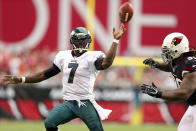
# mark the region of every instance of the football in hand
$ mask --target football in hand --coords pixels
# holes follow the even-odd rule
[[[126,23],[130,21],[133,15],[133,7],[131,3],[130,2],[126,2],[122,4],[119,9],[119,16],[120,20],[122,23]]]

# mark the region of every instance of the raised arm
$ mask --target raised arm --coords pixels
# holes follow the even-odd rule
[[[51,67],[41,72],[33,74],[34,75],[26,76],[27,77],[16,76],[8,75],[4,76],[4,80],[6,83],[7,84],[11,84],[26,83],[35,83],[40,82],[49,78],[59,73],[60,72],[59,68],[55,65],[53,64]]]
[[[122,23],[118,32],[117,33],[114,27],[113,30],[113,35],[114,39],[112,44],[108,52],[107,52],[105,57],[103,58],[98,59],[95,63],[96,68],[99,70],[107,69],[107,68],[111,66],[115,57],[119,41],[121,37],[122,37],[126,30],[123,24]]]
[[[168,65],[164,63],[160,63],[156,61],[151,58],[148,58],[146,59],[142,62],[146,65],[150,66],[152,68],[156,68],[162,71],[169,72],[171,72],[169,66]]]

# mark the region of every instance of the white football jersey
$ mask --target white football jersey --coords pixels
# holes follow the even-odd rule
[[[99,51],[88,51],[80,56],[78,57],[73,57],[71,53],[71,50],[68,50],[64,51],[60,51],[56,56],[54,60],[54,64],[60,69],[63,74],[63,81],[62,79],[63,87],[63,99],[66,100],[82,100],[87,99],[94,98],[93,89],[95,80],[98,73],[98,72],[95,67],[94,62],[100,57],[104,57],[105,55],[103,52]]]

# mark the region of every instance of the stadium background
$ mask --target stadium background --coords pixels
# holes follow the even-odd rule
[[[157,70],[153,70],[143,65],[141,61],[148,57],[155,57],[160,61],[161,46],[163,38],[169,33],[174,32],[183,32],[189,39],[191,44],[195,47],[196,35],[195,25],[196,19],[194,14],[195,10],[196,1],[192,0],[130,0],[134,8],[134,15],[131,22],[125,25],[127,29],[126,33],[120,41],[117,57],[114,62],[113,67],[100,73],[95,84],[95,95],[96,99],[100,105],[113,111],[107,122],[115,122],[133,125],[140,125],[144,123],[156,123],[170,125],[178,123],[186,109],[186,105],[179,102],[166,102],[159,99],[154,99],[138,92],[138,85],[142,83],[150,83],[154,81],[161,89],[174,89],[176,86],[171,74],[164,73]],[[0,77],[6,74],[11,74],[26,75],[40,71],[50,66],[56,53],[60,50],[70,49],[69,38],[71,30],[79,26],[83,26],[88,28],[93,36],[93,40],[90,50],[98,50],[107,51],[112,43],[112,27],[119,27],[120,23],[118,19],[118,10],[120,5],[129,0],[0,0]],[[37,84],[13,85],[6,87],[2,82],[0,86],[0,120],[4,121],[7,120],[43,120],[47,115],[49,110],[62,101],[61,98],[61,75]],[[77,119],[73,123],[81,121]]]

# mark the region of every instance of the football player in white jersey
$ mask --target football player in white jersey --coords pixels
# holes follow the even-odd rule
[[[91,42],[91,36],[89,32],[86,28],[82,27],[75,28],[71,33],[70,40],[71,45],[72,43],[72,50],[61,51],[57,54],[51,67],[41,72],[28,76],[23,77],[17,76],[11,76],[9,75],[4,77],[4,81],[8,84],[29,83],[36,83],[47,79],[61,72],[63,73],[63,79],[62,81],[63,85],[63,89],[62,93],[64,102],[54,107],[49,114],[45,121],[45,127],[47,131],[58,131],[58,125],[63,124],[71,120],[76,118],[80,118],[86,124],[90,131],[103,131],[101,120],[106,119],[111,112],[111,110],[104,109],[95,102],[93,92],[94,81],[95,81],[98,71],[106,69],[111,66],[115,57],[119,41],[125,32],[125,28],[123,24],[121,24],[119,31],[116,31],[114,27],[113,32],[113,42],[109,50],[106,54],[100,51],[87,51]]]
[[[194,50],[189,50],[189,42],[185,35],[181,33],[175,33],[168,34],[165,38],[162,45],[162,57],[164,61],[164,63],[160,63],[155,61],[151,58],[146,59],[143,63],[150,66],[150,67],[159,69],[166,72],[171,72],[175,79],[178,87],[177,89],[168,91],[160,91],[154,84],[150,85],[143,84],[141,87],[142,92],[154,97],[174,101],[182,101],[186,102],[189,106],[186,112],[182,118],[178,127],[178,131],[196,131],[196,51]]]

